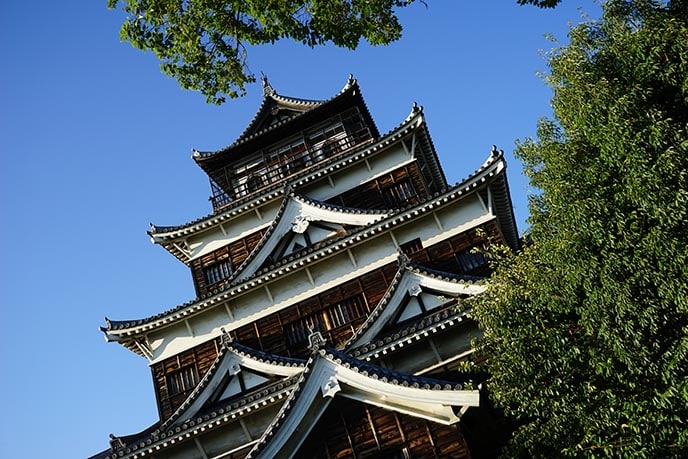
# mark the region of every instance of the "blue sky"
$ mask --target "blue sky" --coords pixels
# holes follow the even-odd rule
[[[206,105],[202,95],[181,90],[176,82],[162,75],[154,58],[118,41],[122,13],[106,10],[106,1],[28,2],[10,1],[0,16],[0,50],[4,59],[0,73],[0,208],[3,218],[0,234],[4,246],[0,264],[0,304],[3,313],[0,336],[3,364],[0,393],[5,414],[0,435],[0,457],[59,458],[87,457],[108,447],[108,432],[123,436],[141,430],[157,420],[151,376],[145,360],[115,344],[106,344],[98,328],[107,316],[114,319],[142,318],[183,303],[194,297],[189,270],[161,248],[151,244],[145,232],[150,222],[160,225],[180,224],[210,212],[208,180],[191,159],[191,149],[214,150],[230,144],[249,122],[261,102],[260,83],[249,86],[249,96],[218,107]],[[428,7],[418,4],[402,12],[404,39],[387,47],[362,46],[356,53],[329,47],[312,50],[290,42],[251,50],[249,60],[254,73],[265,72],[278,93],[305,98],[328,98],[340,90],[352,72],[382,133],[404,120],[415,101],[423,105],[435,145],[450,183],[461,180],[485,160],[493,143],[511,154],[516,139],[534,135],[538,118],[549,114],[550,91],[535,72],[547,70],[541,52],[554,46],[543,37],[548,32],[565,42],[568,23],[580,21],[579,6],[592,13],[598,8],[592,1],[565,0],[555,11],[516,6],[516,1],[427,1]],[[525,229],[527,182],[520,176],[521,165],[509,160],[510,184],[520,229]]]

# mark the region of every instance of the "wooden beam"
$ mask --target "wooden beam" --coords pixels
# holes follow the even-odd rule
[[[305,271],[307,276],[312,286],[316,286],[315,285],[314,279],[311,273],[309,268],[307,267],[306,266]]]
[[[347,438],[353,457],[356,457],[356,454],[353,441],[350,434],[349,430],[347,427],[346,420],[343,416],[340,410],[338,410],[342,424],[344,428]]]
[[[368,406],[364,404],[364,406],[369,424],[370,424],[371,430],[377,446],[378,450],[382,449],[380,441],[372,418]]]
[[[197,437],[194,437],[194,442],[200,453],[203,459],[209,459],[209,457],[207,455],[207,454],[203,448],[202,445]]]
[[[270,289],[269,291],[268,285],[264,285],[264,289],[269,300],[272,305],[274,305],[275,304],[273,294],[272,296]]]
[[[232,313],[227,302],[224,303],[225,310],[230,320],[230,321],[234,321],[234,318]]]
[[[349,249],[347,249],[347,253],[354,268],[358,267],[357,266],[357,263],[355,258],[351,250]]]
[[[432,214],[437,226],[440,231],[444,231],[443,225],[442,225],[440,220],[436,213],[436,212],[433,211]]]
[[[248,429],[247,428],[245,423],[243,419],[239,419],[239,421],[238,421],[243,431],[243,432],[249,440],[250,441],[254,440],[253,439]]]
[[[400,246],[397,240],[394,235],[393,231],[391,230],[387,233],[389,234],[396,249],[400,249]]]
[[[195,335],[187,318],[186,320],[185,318],[184,322],[186,326],[188,332],[191,337],[195,337]]]

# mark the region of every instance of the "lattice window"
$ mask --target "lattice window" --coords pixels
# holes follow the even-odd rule
[[[363,294],[358,294],[326,307],[318,311],[303,317],[296,321],[287,324],[285,328],[287,340],[290,345],[300,345],[306,342],[312,330],[326,332],[344,326],[365,315],[366,311],[366,303]]]
[[[410,179],[406,178],[391,185],[381,190],[385,204],[389,207],[401,207],[411,202],[417,195],[416,191]]]
[[[487,267],[487,259],[481,252],[473,251],[473,249],[468,249],[470,250],[465,250],[456,254],[456,258],[462,271],[468,273],[475,270]]]
[[[423,250],[423,246],[420,238],[417,238],[400,245],[402,252],[409,256],[414,254]]]
[[[206,284],[208,286],[216,283],[228,278],[232,275],[232,268],[230,259],[226,259],[215,263],[209,266],[205,267],[203,271]]]
[[[167,381],[168,395],[172,396],[189,391],[195,387],[198,381],[198,374],[195,365],[188,365],[167,375]]]

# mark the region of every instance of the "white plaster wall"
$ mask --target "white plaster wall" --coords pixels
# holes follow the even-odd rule
[[[332,186],[327,178],[319,181],[312,185],[305,187],[305,194],[312,198],[324,201],[375,178],[386,174],[416,160],[406,153],[400,144],[395,144],[376,155],[368,157],[367,161],[371,168],[370,171],[364,160],[343,169],[328,174],[335,186]]]
[[[220,335],[222,326],[229,331],[278,311],[378,268],[397,259],[398,251],[391,236],[386,233],[381,233],[350,249],[356,261],[355,268],[346,249],[324,259],[320,259],[307,265],[315,285],[312,284],[304,268],[282,274],[267,284],[272,296],[272,302],[265,290],[264,284],[234,296],[224,303],[220,302],[215,306],[187,319],[191,329],[191,335],[185,323],[159,329],[150,335],[149,340],[153,350],[155,363]],[[419,236],[426,247],[495,218],[485,212],[477,197],[469,196],[464,200],[436,211],[444,230],[440,231],[434,217],[430,214],[409,221],[393,230],[399,244]],[[227,315],[225,303],[229,306],[233,320]]]
[[[235,218],[216,225],[204,232],[195,234],[188,239],[188,243],[192,251],[191,260],[209,253],[244,237],[270,225],[276,214],[281,204],[282,199],[277,199],[266,204],[258,208],[258,213],[254,210],[246,211],[242,213]],[[225,231],[223,234],[222,227]]]

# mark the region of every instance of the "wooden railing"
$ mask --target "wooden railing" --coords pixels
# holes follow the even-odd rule
[[[283,180],[297,173],[314,166],[324,160],[343,153],[372,139],[372,135],[369,127],[363,127],[354,132],[347,132],[343,129],[327,139],[314,145],[309,145],[305,140],[297,141],[284,148],[278,153],[271,151],[261,151],[241,167],[225,171],[225,176],[230,192],[211,180],[211,187],[213,194],[210,198],[215,212],[237,199],[259,190],[267,186]]]

